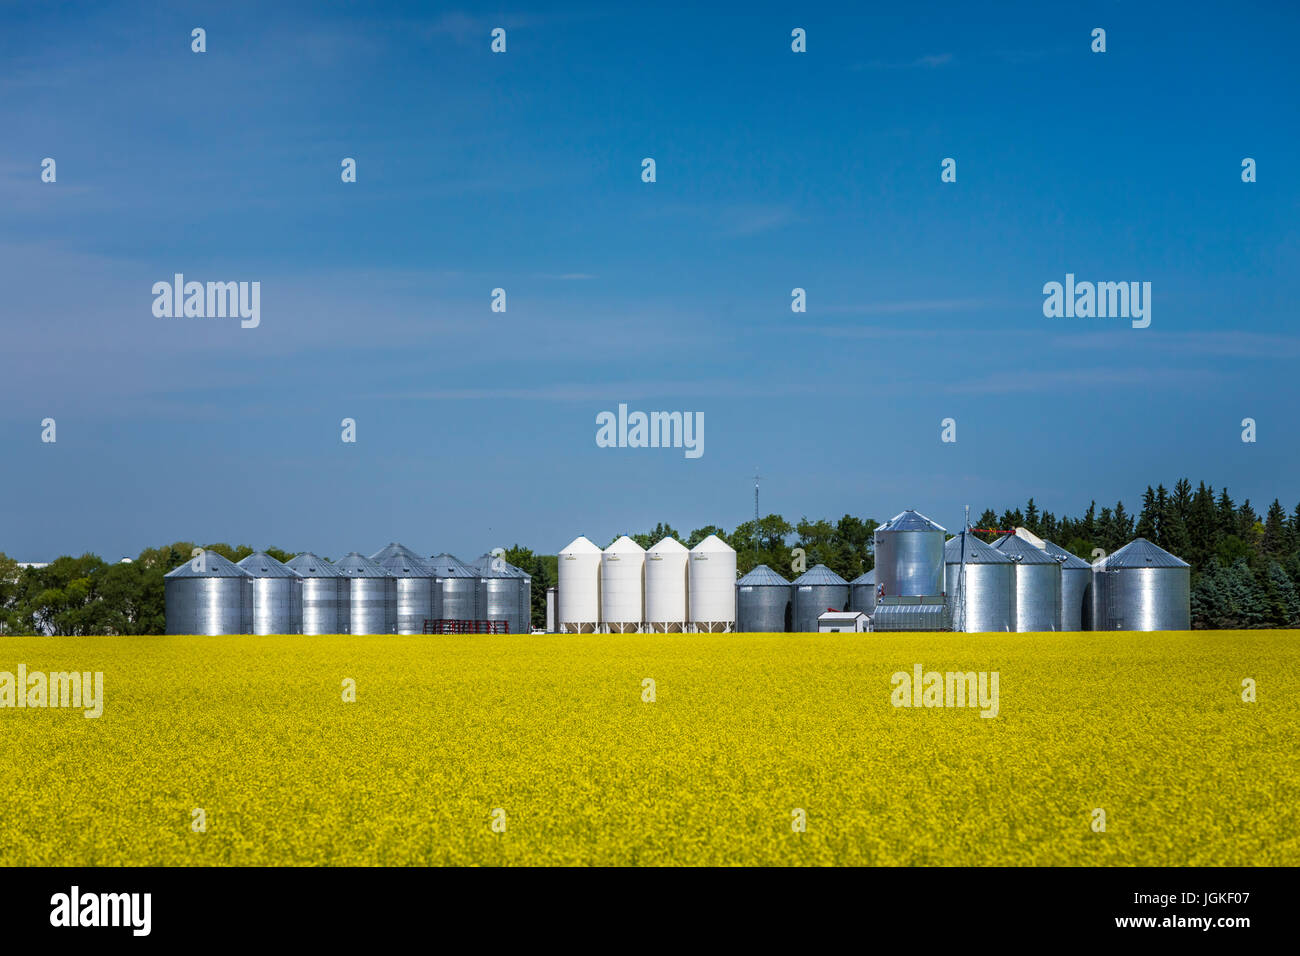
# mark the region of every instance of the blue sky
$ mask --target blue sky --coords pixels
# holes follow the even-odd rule
[[[1293,4],[1179,5],[1173,15],[1135,4],[1096,2],[907,9],[905,5],[738,5],[728,13],[669,6],[318,4],[25,4],[0,7],[0,550],[26,561],[91,550],[112,558],[179,538],[369,554],[390,541],[469,556],[516,542],[551,553],[581,532],[602,543],[666,520],[681,530],[748,519],[755,466],[763,473],[763,513],[886,518],[910,506],[955,529],[964,504],[1080,513],[1092,498],[1136,508],[1147,483],[1203,478],[1257,503],[1300,501],[1297,161],[1300,15]],[[155,318],[151,285],[178,272],[196,280],[261,282],[261,326],[242,330],[237,320]],[[1152,282],[1152,326],[1137,331],[1120,319],[1044,318],[1042,286],[1070,272],[1082,280]],[[705,413],[705,451],[597,448],[595,416],[618,407]],[[791,288],[807,289],[808,313],[790,312]],[[1258,443],[1240,441],[1242,417],[1258,420]],[[358,160],[358,182],[340,182],[342,157]],[[507,53],[488,51],[494,26],[507,29]],[[957,159],[958,182],[940,183],[942,158]],[[940,443],[942,418],[956,418],[958,442]],[[792,28],[807,30],[808,53],[790,52]],[[58,183],[39,182],[45,156],[57,160]],[[357,444],[340,442],[342,418],[357,420]],[[1107,29],[1107,53],[1090,52],[1092,28]],[[1258,161],[1258,183],[1240,182],[1245,156]],[[190,52],[190,29],[202,26],[209,51]],[[507,289],[507,313],[489,311],[494,287]],[[57,420],[57,444],[40,442],[44,417]],[[657,160],[657,183],[640,181],[645,156]]]

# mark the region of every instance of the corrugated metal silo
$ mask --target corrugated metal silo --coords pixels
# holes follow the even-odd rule
[[[476,621],[484,619],[478,599],[478,572],[449,553],[442,553],[431,558],[427,563],[432,568],[435,579],[434,604],[435,618],[457,621]]]
[[[616,540],[601,554],[601,619],[609,633],[638,632],[645,619],[644,584],[645,566],[645,550],[625,534]]]
[[[435,620],[433,595],[434,585],[434,572],[416,552],[394,541],[369,558],[396,578],[396,632],[400,634],[424,634],[425,620]]]
[[[940,595],[944,593],[944,555],[945,529],[916,511],[909,510],[901,513],[876,529],[874,535],[875,572],[878,594],[885,598]]]
[[[1143,538],[1139,538],[1093,564],[1094,605],[1097,615],[1094,629],[1142,631],[1185,630],[1190,629],[1190,564]]]
[[[992,546],[1014,561],[1015,628],[1016,632],[1043,632],[1060,630],[1061,616],[1061,567],[1055,558],[1014,534],[1007,534],[996,540]]]
[[[593,633],[600,627],[602,550],[584,536],[580,536],[559,552],[557,566],[557,623],[560,633]]]
[[[791,583],[765,565],[759,565],[736,582],[737,631],[744,633],[788,632],[792,626],[792,608]]]
[[[519,588],[521,583],[519,571],[499,556],[487,553],[474,560],[470,565],[478,574],[477,587],[477,605],[485,621],[504,621],[509,633],[521,633]]]
[[[1014,589],[1015,565],[1011,557],[981,541],[968,531],[962,531],[945,544],[945,557],[950,625],[953,629],[970,633],[983,632],[1007,632],[1016,630]]]
[[[355,635],[390,634],[396,631],[396,578],[386,570],[356,551],[335,562],[335,566],[349,582],[350,633]]]
[[[260,635],[301,633],[302,625],[301,584],[295,570],[259,550],[243,559],[237,564],[253,577],[253,633]]]
[[[697,632],[718,633],[734,631],[736,626],[736,569],[737,559],[735,550],[715,534],[711,534],[692,548],[689,555],[688,590],[689,617],[693,627]]]
[[[295,557],[286,564],[300,576],[302,615],[302,633],[306,635],[341,634],[350,633],[350,588],[347,578],[331,564],[312,553],[306,552]]]
[[[645,575],[645,611],[648,631],[678,634],[685,630],[689,619],[688,599],[689,551],[682,543],[671,537],[666,537],[650,548],[646,554]]]
[[[1052,542],[1044,539],[1042,549],[1060,563],[1062,571],[1061,598],[1062,611],[1060,629],[1064,631],[1079,631],[1085,629],[1085,620],[1090,620],[1092,567],[1089,563]]]
[[[850,601],[849,610],[873,614],[876,606],[876,595],[875,568],[860,575],[850,582]]]
[[[792,585],[792,629],[797,632],[819,632],[818,617],[827,610],[843,611],[849,602],[849,586],[847,581],[823,564],[818,564],[797,578]]]
[[[253,579],[246,571],[217,553],[205,551],[166,574],[164,580],[166,633],[204,635],[247,634],[252,632]]]

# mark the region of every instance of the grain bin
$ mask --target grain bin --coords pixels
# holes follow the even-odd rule
[[[952,630],[970,632],[1007,632],[1015,630],[1014,575],[1016,566],[1009,556],[978,539],[970,531],[963,531],[949,540],[945,546],[945,578],[948,589],[949,614]]]
[[[850,589],[850,601],[849,610],[863,612],[869,615],[874,612],[876,605],[875,569],[872,569],[860,575],[849,583]]]
[[[286,564],[299,575],[302,611],[302,633],[306,635],[339,634],[350,633],[350,588],[347,578],[331,564],[312,553],[307,552],[297,556]]]
[[[584,536],[580,536],[559,552],[557,566],[557,625],[560,633],[592,633],[599,629],[601,600],[600,589],[602,551]]]
[[[423,634],[426,620],[435,620],[433,596],[434,576],[432,569],[417,553],[395,541],[369,558],[396,578],[396,632],[400,634]]]
[[[737,558],[735,550],[715,534],[711,534],[691,549],[689,557],[688,589],[689,617],[694,630],[698,632],[719,633],[734,631],[736,626],[736,572]]]
[[[645,569],[645,598],[647,630],[662,633],[679,633],[685,630],[689,621],[688,604],[689,550],[675,538],[665,537],[647,551]]]
[[[438,619],[454,621],[477,621],[485,619],[478,601],[478,572],[448,552],[431,557],[427,562],[434,574],[434,616]]]
[[[1093,564],[1094,607],[1096,611],[1095,629],[1140,631],[1185,630],[1190,629],[1190,568],[1189,564],[1145,539],[1139,538]]]
[[[245,570],[215,552],[205,551],[164,575],[166,634],[216,635],[252,633],[253,579]]]
[[[356,635],[395,633],[397,604],[396,595],[397,579],[385,569],[356,552],[352,552],[334,564],[349,582],[350,633]]]
[[[791,583],[765,565],[759,565],[736,582],[737,631],[744,633],[788,632],[792,626],[792,610]]]
[[[1061,567],[1055,558],[1014,534],[1008,534],[996,540],[992,546],[1015,562],[1014,579],[1015,631],[1020,632],[1043,632],[1059,630],[1061,617]]]
[[[944,555],[945,529],[916,511],[910,510],[901,513],[876,529],[874,534],[875,578],[878,594],[885,598],[912,596],[935,596],[944,594]]]
[[[263,552],[257,551],[243,559],[237,564],[253,577],[253,633],[260,635],[301,633],[302,625],[301,585],[298,576],[294,570]]]
[[[792,629],[797,632],[819,633],[818,617],[827,610],[843,611],[847,606],[849,599],[849,586],[847,581],[823,564],[818,564],[797,578],[792,585]]]
[[[1061,595],[1062,611],[1060,630],[1065,631],[1079,631],[1085,629],[1085,620],[1090,621],[1091,610],[1089,606],[1091,601],[1092,565],[1048,540],[1043,540],[1042,549],[1060,563],[1062,571]]]
[[[601,604],[601,621],[609,633],[638,632],[645,618],[644,587],[645,563],[645,550],[625,534],[616,539],[602,554],[600,586]]]
[[[505,621],[508,633],[527,633],[527,619],[521,617],[520,587],[524,584],[524,573],[507,562],[499,555],[487,553],[474,560],[469,566],[477,572],[477,603],[485,621]]]

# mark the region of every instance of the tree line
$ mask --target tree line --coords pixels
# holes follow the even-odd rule
[[[1080,517],[1060,516],[1039,509],[1031,497],[1023,508],[984,511],[972,523],[988,541],[999,531],[1022,527],[1091,562],[1141,536],[1192,564],[1192,624],[1197,628],[1300,627],[1300,503],[1289,515],[1276,498],[1261,516],[1248,499],[1237,505],[1227,491],[1200,483],[1194,491],[1188,479],[1180,479],[1170,492],[1164,485],[1146,489],[1136,515],[1121,502],[1098,509],[1094,500]],[[145,550],[130,563],[108,563],[96,555],[62,556],[43,568],[20,568],[15,560],[0,553],[0,633],[76,635],[105,634],[161,634],[165,632],[164,574],[192,557],[193,542],[179,542]],[[878,521],[846,514],[837,520],[801,518],[793,524],[775,513],[727,531],[711,524],[682,535],[663,521],[647,532],[629,535],[646,549],[668,536],[691,548],[714,533],[736,550],[738,571],[743,574],[763,563],[789,579],[821,563],[849,581],[874,567],[873,537]],[[546,589],[557,584],[557,557],[516,545],[504,552],[507,561],[532,575],[532,624],[544,626]],[[237,562],[255,551],[251,546],[214,543],[203,547]],[[297,553],[266,547],[271,556],[286,562]]]

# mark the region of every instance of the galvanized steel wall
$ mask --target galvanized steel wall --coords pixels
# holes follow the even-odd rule
[[[166,634],[222,635],[227,634],[246,634],[252,632],[252,579],[246,576],[212,577],[186,577],[164,578]]]
[[[1061,602],[1062,607],[1060,629],[1064,631],[1080,631],[1085,629],[1085,604],[1090,598],[1090,587],[1092,579],[1092,569],[1088,567],[1078,568],[1062,567]]]
[[[1186,567],[1134,567],[1098,571],[1093,574],[1093,587],[1098,596],[1093,600],[1099,616],[1095,629],[1141,631],[1186,630],[1190,629],[1190,569]]]
[[[310,635],[350,633],[350,608],[348,579],[340,577],[304,577],[300,580],[302,611],[302,634]]]
[[[987,632],[1007,632],[1016,630],[1015,593],[1015,565],[1011,562],[989,563],[976,563],[968,561],[965,566],[965,583],[963,587],[960,563],[949,563],[946,570],[951,626],[968,633]]]
[[[940,531],[884,531],[877,529],[875,533],[875,582],[877,587],[884,585],[884,597],[913,596],[932,596],[944,593],[944,533]]]
[[[793,587],[792,627],[795,632],[818,632],[818,617],[828,609],[845,610],[849,599],[849,587],[847,583],[842,585],[800,585],[796,583]]]
[[[300,583],[296,578],[255,576],[251,583],[253,614],[252,633],[259,635],[284,634],[295,634],[301,632],[302,613]]]
[[[790,585],[738,585],[736,591],[737,631],[744,633],[786,632],[792,622],[792,602]]]
[[[1059,631],[1061,618],[1061,567],[1054,559],[1046,563],[1028,564],[1017,560],[1014,565],[1015,631],[1020,632]]]

